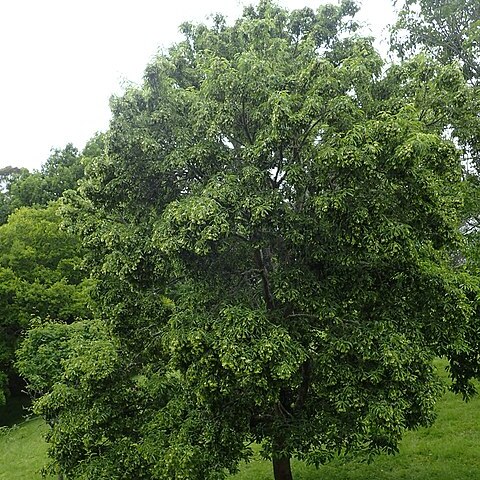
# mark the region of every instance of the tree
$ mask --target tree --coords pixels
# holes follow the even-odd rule
[[[463,223],[462,230],[466,236],[469,246],[466,259],[469,269],[476,274],[479,268],[478,252],[479,239],[478,228],[480,224],[479,178],[480,166],[480,97],[479,93],[480,83],[480,5],[477,1],[463,0],[408,0],[403,5],[397,21],[392,30],[392,49],[404,59],[419,51],[426,52],[429,56],[429,63],[438,63],[446,70],[453,64],[458,64],[468,85],[460,89],[455,95],[458,100],[446,104],[451,108],[443,108],[444,114],[437,117],[437,129],[447,135],[451,136],[462,149],[464,168],[466,200],[463,212]]]
[[[416,97],[401,102],[402,94],[391,94],[391,77],[381,75],[383,64],[368,40],[351,36],[356,8],[352,3],[289,12],[266,0],[248,8],[231,28],[218,16],[211,26],[184,24],[185,40],[147,66],[144,83],[112,101],[113,116],[104,155],[89,161],[78,191],[67,193],[63,211],[75,232],[81,235],[87,248],[87,261],[99,282],[97,294],[109,344],[97,350],[81,334],[62,361],[63,367],[37,404],[38,411],[52,420],[51,453],[61,472],[73,478],[221,479],[251,455],[250,442],[260,443],[264,457],[272,458],[275,480],[291,480],[290,458],[295,457],[320,466],[338,453],[372,454],[396,452],[404,430],[433,423],[435,402],[442,389],[431,362],[438,355],[449,357],[456,389],[470,395],[476,363],[464,367],[457,359],[469,354],[478,338],[476,319],[478,283],[451,259],[462,247],[458,215],[462,193],[459,151],[428,124]]]
[[[478,183],[477,173],[480,166],[480,137],[478,133],[480,128],[480,96],[478,92],[480,85],[480,4],[475,0],[407,0],[403,5],[398,18],[392,29],[392,50],[403,59],[409,58],[416,53],[423,52],[440,64],[446,66],[453,64],[459,65],[470,91],[468,100],[464,98],[464,106],[460,112],[451,113],[439,122],[445,131],[449,132],[462,147],[468,180],[474,184]],[[474,215],[478,216],[478,208]]]
[[[51,319],[61,322],[71,322],[79,317],[88,318],[91,313],[87,307],[91,283],[80,269],[81,248],[78,238],[59,229],[61,220],[57,214],[58,200],[66,189],[76,188],[78,180],[83,176],[83,161],[88,162],[90,158],[101,153],[103,146],[103,134],[98,133],[88,142],[81,155],[71,143],[63,149],[55,149],[39,171],[30,172],[24,168],[6,167],[0,170],[0,279],[2,294],[0,301],[1,318],[0,325],[0,403],[4,402],[8,384],[16,390],[17,375],[12,365],[16,346],[21,335],[29,325],[32,318]]]
[[[17,351],[17,367],[23,376],[29,378],[28,392],[35,398],[42,396],[35,405],[35,411],[43,414],[52,429],[46,437],[50,444],[50,452],[61,458],[63,453],[62,463],[71,462],[70,456],[77,460],[85,446],[83,442],[103,442],[105,450],[108,446],[102,431],[109,426],[120,435],[128,435],[132,433],[127,429],[130,423],[125,417],[124,429],[118,430],[118,421],[105,412],[112,412],[118,416],[119,403],[110,403],[114,392],[119,388],[123,389],[125,382],[121,375],[121,363],[108,330],[100,320],[80,320],[70,324],[49,321],[37,322],[25,333],[23,341]],[[64,437],[69,436],[69,445],[61,451],[55,448],[55,424],[61,420]],[[71,404],[77,410],[69,418],[64,410],[62,416],[56,416],[60,405],[64,406]],[[95,462],[90,459],[89,471],[84,478],[109,478],[96,475],[92,466]],[[116,472],[121,471],[126,474],[124,478],[128,478],[129,468],[123,468],[123,462],[119,461],[115,466]],[[58,478],[64,478],[53,463],[45,469],[46,473],[58,473]],[[94,420],[95,412],[86,410],[93,397],[98,408],[94,411],[100,414]],[[56,388],[66,379],[77,385],[76,390],[66,387]],[[120,439],[114,446],[118,457],[121,457],[121,448],[125,442]],[[128,395],[128,390],[123,390],[123,395],[135,406],[135,395]],[[94,388],[101,381],[103,390]],[[83,431],[83,436],[71,435]],[[111,379],[113,369],[118,373]],[[144,478],[133,476],[129,478]]]
[[[477,1],[463,0],[408,0],[403,4],[397,21],[392,28],[392,50],[398,54],[400,58],[405,59],[420,51],[427,54],[428,64],[437,63],[446,68],[454,64],[459,65],[467,83],[456,96],[461,102],[452,102],[453,108],[449,111],[443,108],[445,115],[437,117],[437,129],[447,135],[451,135],[462,148],[466,179],[465,186],[468,192],[466,206],[464,213],[465,222],[464,231],[473,234],[477,228],[479,220],[478,187],[478,174],[480,163],[480,97],[478,93],[480,68],[479,56],[480,50],[480,6]],[[469,235],[470,239],[474,239],[475,235]]]
[[[9,191],[12,184],[18,179],[25,175],[29,175],[28,169],[8,166],[0,169],[0,224],[4,224],[8,216],[11,212],[10,197]]]
[[[444,64],[458,61],[466,79],[473,84],[477,86],[480,79],[480,6],[477,0],[406,0],[402,6],[398,19],[392,31],[392,41],[393,47],[403,59],[423,49]]]
[[[9,188],[7,187],[13,182],[15,178],[24,173],[26,169],[22,169],[17,167],[8,166],[0,169],[0,182],[1,190],[4,191]]]
[[[398,18],[392,29],[392,50],[398,54],[400,58],[405,59],[419,52],[427,53],[428,57],[444,65],[456,64],[460,66],[464,77],[470,87],[470,97],[460,115],[451,115],[443,121],[443,129],[453,129],[453,133],[464,150],[464,154],[470,167],[475,165],[478,170],[480,159],[479,115],[480,105],[478,92],[480,77],[480,4],[474,0],[407,0],[403,5]],[[474,172],[469,168],[469,174]],[[466,108],[470,110],[467,114]]]
[[[64,191],[72,188],[76,188],[77,182],[83,175],[83,168],[78,150],[71,144],[67,144],[64,149],[54,149],[46,162],[42,165],[41,169],[22,178],[21,181],[14,182],[11,187],[12,207],[17,208],[20,206],[47,205],[49,201],[54,201],[59,199]]]
[[[81,247],[78,238],[60,229],[60,218],[57,214],[58,204],[53,204],[45,208],[22,207],[10,215],[6,224],[0,226],[0,369],[4,380],[2,392],[7,391],[7,378],[11,388],[18,375],[13,367],[14,353],[20,336],[29,326],[34,317],[62,322],[71,322],[78,318],[88,318],[89,312],[87,305],[89,301],[88,293],[92,284],[78,268],[81,255]]]
[[[30,172],[25,168],[20,169],[10,167],[0,170],[0,181],[2,185],[2,191],[0,197],[0,224],[5,223],[9,214],[23,206],[47,206],[49,202],[58,200],[66,189],[76,188],[78,180],[83,176],[82,156],[72,144],[68,144],[62,149],[53,149],[49,157],[39,171]],[[88,149],[97,142],[101,142],[101,135],[97,134],[85,147],[86,156],[88,156]]]

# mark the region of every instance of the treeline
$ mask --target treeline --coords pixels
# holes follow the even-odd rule
[[[71,324],[79,318],[91,318],[91,301],[89,293],[94,283],[86,272],[81,269],[83,250],[79,237],[61,228],[62,221],[59,213],[60,199],[64,191],[77,188],[78,182],[84,175],[84,162],[102,153],[103,137],[99,134],[91,139],[81,154],[70,144],[63,149],[55,149],[39,171],[29,172],[26,168],[5,167],[0,170],[0,326],[0,404],[5,403],[7,395],[16,394],[25,389],[24,380],[19,377],[14,365],[15,351],[23,333],[34,324],[49,321]]]
[[[22,374],[34,399],[34,410],[49,423],[50,470],[73,479],[162,479],[219,480],[236,471],[240,462],[251,457],[250,443],[259,443],[263,457],[272,459],[275,480],[291,480],[291,457],[320,466],[338,454],[366,456],[396,452],[404,431],[433,423],[435,401],[444,390],[431,364],[438,355],[447,359],[454,390],[467,398],[475,393],[473,380],[480,378],[479,235],[480,97],[479,93],[480,5],[476,0],[407,0],[392,31],[391,52],[397,60],[387,63],[373,48],[372,39],[359,36],[355,2],[289,11],[268,0],[262,0],[230,25],[219,15],[207,25],[182,25],[183,40],[147,65],[143,84],[111,100],[112,119],[108,133],[94,138],[81,155],[71,146],[55,152],[39,172],[4,169],[0,237],[2,340],[0,359],[5,379]]]

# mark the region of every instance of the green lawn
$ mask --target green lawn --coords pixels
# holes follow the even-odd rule
[[[47,446],[43,438],[47,428],[43,420],[39,418],[28,418],[28,412],[27,408],[30,402],[26,396],[10,398],[7,405],[0,408],[0,480],[28,480],[41,479],[40,470],[45,463],[46,459]]]
[[[45,463],[46,457],[47,446],[43,439],[43,435],[47,428],[42,419],[38,418],[34,418],[26,421],[8,430],[3,429],[0,433],[0,480],[32,480],[42,478],[39,472]]]
[[[438,420],[432,428],[407,433],[400,447],[401,454],[391,457],[380,457],[371,465],[355,462],[343,464],[338,461],[317,470],[297,462],[293,463],[295,480],[480,480],[480,397],[466,404],[457,396],[447,393],[438,405]],[[0,433],[0,480],[31,480],[42,479],[39,471],[46,459],[46,443],[41,439],[47,427],[41,419],[35,418],[22,423]],[[272,476],[270,463],[256,459],[250,464],[243,466],[241,472],[230,480],[272,480]],[[2,422],[22,419],[21,403],[17,400],[8,410],[10,414],[5,414],[5,409],[0,409],[0,418]]]
[[[400,447],[400,454],[393,456],[384,456],[377,458],[371,465],[355,462],[343,464],[337,461],[318,470],[297,462],[293,463],[294,480],[480,480],[480,399],[476,398],[466,404],[457,396],[448,392],[438,404],[438,418],[434,426],[428,429],[422,428],[417,431],[407,433]],[[239,474],[234,477],[235,480],[272,480],[271,466],[269,462],[258,460],[245,466]]]
[[[447,393],[437,405],[438,418],[433,427],[420,429],[406,434],[400,447],[400,454],[393,456],[380,456],[371,464],[356,462],[343,463],[336,461],[318,470],[295,461],[292,467],[295,480],[480,480],[480,398],[476,397],[468,403],[463,402],[460,397],[451,393]],[[242,468],[240,473],[234,476],[231,480],[272,480],[271,464],[258,458]],[[438,360],[437,366],[442,373],[445,363]]]

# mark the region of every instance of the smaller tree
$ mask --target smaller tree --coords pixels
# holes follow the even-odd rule
[[[12,210],[11,201],[11,193],[10,191],[12,184],[16,182],[17,180],[30,174],[28,169],[8,166],[0,169],[0,225],[5,223]]]
[[[16,378],[13,362],[15,348],[22,332],[26,330],[34,317],[48,318],[63,322],[71,322],[78,318],[89,317],[89,292],[93,283],[79,269],[81,253],[80,242],[75,236],[60,229],[61,220],[58,214],[58,204],[53,203],[46,208],[22,207],[10,215],[6,224],[0,225],[0,371],[12,381]]]
[[[142,452],[140,447],[149,421],[161,407],[165,405],[169,396],[175,394],[176,379],[165,380],[163,367],[159,363],[153,368],[139,369],[135,358],[121,349],[115,332],[100,320],[86,320],[69,324],[37,321],[26,333],[17,353],[17,367],[21,375],[29,380],[28,389],[34,400],[34,412],[43,416],[51,428],[47,436],[51,461],[44,469],[46,473],[68,473],[68,478],[83,478],[103,480],[122,479],[151,480],[156,463]]]
[[[437,127],[442,127],[448,135],[453,135],[463,150],[464,159],[468,176],[476,173],[474,167],[478,170],[480,166],[480,97],[479,93],[480,83],[480,3],[476,0],[406,0],[392,29],[391,42],[391,49],[399,55],[402,60],[408,59],[420,52],[427,55],[430,64],[439,64],[446,68],[459,65],[464,78],[470,88],[461,87],[460,91],[451,90],[456,97],[461,99],[461,103],[454,102],[443,107],[443,117],[438,118]],[[429,83],[429,74],[424,76],[425,83]]]
[[[10,185],[11,206],[12,210],[21,206],[46,205],[51,201],[58,200],[66,189],[76,188],[78,180],[83,177],[83,168],[78,150],[71,144],[67,144],[65,148],[61,149],[54,149],[49,157],[39,171],[23,175]]]
[[[28,169],[9,166],[0,169],[0,190],[3,192],[8,189],[8,187],[14,180],[16,178],[23,173]]]
[[[392,30],[392,49],[403,59],[409,58],[415,53],[420,51],[429,55],[410,60],[409,65],[423,57],[424,68],[418,79],[423,82],[423,97],[437,105],[437,114],[430,117],[430,122],[439,133],[453,137],[462,150],[464,173],[465,204],[461,212],[463,219],[462,231],[465,235],[468,245],[465,258],[467,268],[477,275],[479,270],[480,232],[480,91],[480,2],[476,0],[406,0],[400,11],[399,17]],[[432,79],[443,79],[450,83],[454,80],[454,66],[460,66],[463,77],[468,83],[462,86],[456,79],[456,85],[451,84],[447,96],[432,87]],[[441,75],[437,75],[441,71],[445,72]]]

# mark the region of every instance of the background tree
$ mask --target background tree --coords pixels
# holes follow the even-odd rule
[[[24,168],[20,168],[8,166],[0,169],[0,224],[5,223],[8,216],[11,212],[11,208],[10,187],[17,179],[29,174],[28,169]]]
[[[404,60],[419,52],[427,53],[428,71],[422,78],[427,86],[425,79],[431,78],[434,63],[441,64],[444,71],[454,65],[459,65],[467,85],[454,93],[455,99],[438,97],[444,103],[443,114],[437,115],[436,128],[445,135],[452,137],[461,148],[464,171],[465,204],[461,212],[462,218],[462,231],[466,236],[468,248],[463,259],[472,273],[478,274],[479,268],[480,236],[479,232],[480,218],[480,94],[480,5],[478,1],[464,0],[406,0],[401,8],[398,19],[392,30],[392,49]]]
[[[392,46],[401,58],[406,58],[422,50],[428,52],[430,56],[445,64],[457,61],[460,65],[466,79],[473,85],[478,85],[480,78],[480,6],[477,0],[406,0],[402,5],[397,21],[392,32]]]
[[[478,91],[480,76],[480,6],[477,1],[467,0],[407,0],[403,5],[397,21],[392,29],[392,49],[404,60],[422,51],[442,65],[456,64],[460,66],[465,79],[471,87],[469,99],[460,115],[450,115],[442,120],[444,129],[453,129],[453,134],[463,149],[469,175],[474,173],[474,168],[479,168],[480,150],[479,119],[480,103]],[[470,110],[468,115],[466,109]]]
[[[80,320],[70,324],[55,322],[37,322],[26,333],[23,341],[17,352],[17,366],[22,376],[29,378],[28,392],[35,398],[44,395],[35,403],[35,412],[42,414],[52,429],[46,437],[50,444],[50,454],[63,465],[76,465],[79,475],[73,467],[70,477],[99,478],[131,478],[148,479],[141,472],[141,458],[131,464],[132,453],[127,450],[134,448],[138,427],[135,423],[139,418],[136,414],[140,412],[146,400],[129,377],[123,374],[124,363],[119,355],[110,331],[101,320]],[[102,458],[85,458],[84,454],[91,446],[102,444]],[[55,427],[57,423],[61,424],[63,441],[68,438],[68,444],[59,444]],[[63,478],[55,461],[44,470]],[[152,393],[147,400],[158,402]],[[72,415],[68,415],[69,405],[73,408]],[[97,463],[102,463],[102,469],[98,468]],[[81,468],[77,467],[83,463],[87,463]],[[124,419],[119,422],[119,414]]]
[[[25,206],[47,206],[49,202],[58,200],[65,190],[76,188],[79,179],[83,177],[84,166],[82,162],[88,161],[90,157],[101,154],[103,147],[103,134],[98,133],[88,141],[81,155],[72,144],[68,144],[62,149],[53,149],[50,156],[38,171],[29,172],[28,169],[8,167],[0,170],[0,182],[2,189],[0,196],[0,224],[5,223],[8,215],[18,208]]]
[[[28,327],[33,318],[52,319],[61,322],[71,322],[78,318],[84,318],[89,316],[88,302],[91,283],[79,269],[81,250],[79,240],[74,236],[60,229],[60,218],[57,214],[58,204],[53,203],[46,208],[22,207],[10,215],[6,224],[0,225],[0,370],[10,381],[10,388],[17,383],[17,376],[13,367],[14,352],[20,336]],[[3,393],[7,386],[4,382]]]
[[[443,65],[456,64],[460,66],[464,77],[470,87],[470,94],[460,115],[456,112],[443,118],[443,128],[455,137],[464,151],[464,160],[470,181],[476,183],[480,157],[480,122],[479,118],[480,104],[478,89],[480,88],[480,6],[477,1],[467,0],[407,0],[403,5],[398,18],[392,29],[392,49],[403,60],[410,58],[416,53],[423,52]]]
[[[27,174],[11,184],[10,190],[12,210],[21,206],[28,206],[39,205],[46,206],[48,202],[58,200],[64,191],[71,188],[76,188],[77,182],[83,175],[83,167],[80,161],[80,156],[78,151],[72,144],[68,144],[64,149],[54,149],[49,157],[39,171]]]
[[[90,159],[78,192],[68,192],[64,212],[87,248],[89,266],[99,281],[97,295],[104,320],[98,334],[104,343],[96,349],[89,331],[68,327],[67,340],[56,334],[54,339],[66,352],[53,380],[43,380],[46,393],[37,403],[37,410],[51,420],[51,455],[61,471],[74,478],[222,479],[250,454],[249,443],[259,442],[264,456],[272,459],[275,479],[291,480],[290,457],[295,457],[320,466],[335,454],[395,452],[404,430],[433,422],[435,401],[442,389],[431,363],[436,355],[448,356],[456,388],[468,395],[477,364],[458,363],[477,343],[476,306],[478,282],[451,259],[462,247],[458,216],[462,193],[460,159],[456,148],[430,124],[430,114],[440,107],[429,94],[423,104],[415,75],[421,68],[402,69],[406,79],[395,93],[390,74],[382,77],[383,64],[368,40],[350,36],[354,3],[288,12],[265,0],[255,8],[250,6],[231,28],[218,16],[211,25],[183,25],[185,40],[147,67],[144,84],[111,101],[113,117],[103,156]],[[46,336],[31,330],[20,358],[25,372],[38,372],[40,361],[30,353]],[[430,83],[447,98],[454,98],[454,88],[463,87],[462,76],[452,68]]]

